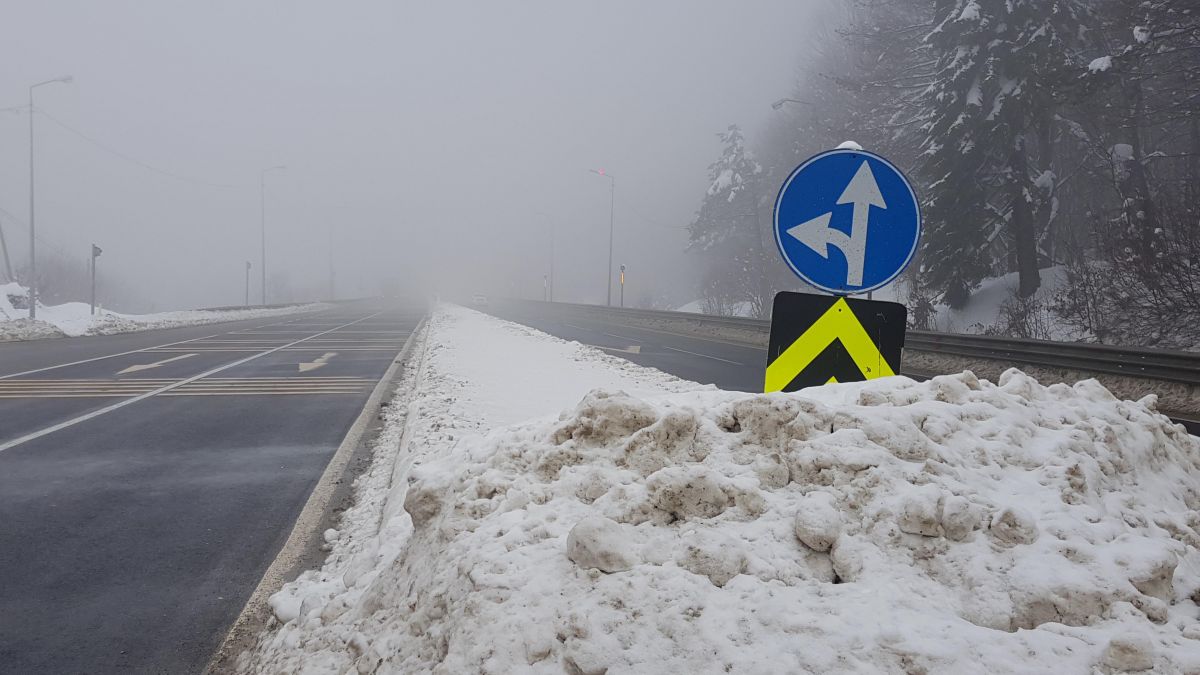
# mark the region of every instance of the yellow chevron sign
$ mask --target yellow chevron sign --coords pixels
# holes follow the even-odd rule
[[[805,387],[831,383],[860,381],[895,375],[899,368],[907,314],[906,308],[901,304],[784,292],[776,295],[764,388],[764,392],[794,391]]]

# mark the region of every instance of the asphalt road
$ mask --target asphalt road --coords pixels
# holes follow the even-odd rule
[[[0,344],[0,673],[193,673],[201,670],[282,545],[313,487],[374,388],[424,313],[420,303],[361,302],[316,313],[114,336]]]
[[[535,303],[507,303],[500,300],[485,308],[479,308],[498,317],[526,325],[558,337],[594,346],[638,364],[655,368],[682,378],[705,384],[713,384],[725,390],[753,392],[762,391],[767,349],[709,337],[696,337],[665,331],[630,326],[604,318],[561,315]],[[1184,425],[1192,435],[1200,435],[1200,420],[1173,417],[1174,421]],[[924,379],[925,374],[902,372],[916,379]]]

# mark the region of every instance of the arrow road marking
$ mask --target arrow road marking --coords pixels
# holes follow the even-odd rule
[[[614,352],[632,354],[641,354],[641,345],[636,345],[625,348],[613,347],[609,347],[598,345],[586,345],[609,352]]]
[[[830,258],[829,246],[833,246],[842,251],[847,261],[847,286],[863,287],[866,247],[869,223],[870,207],[888,208],[868,162],[865,159],[836,203],[840,205],[853,203],[853,221],[850,235],[829,227],[833,212],[824,214],[789,229],[787,233],[824,258]]]
[[[337,355],[337,352],[326,352],[320,357],[311,362],[305,362],[299,363],[299,372],[306,372],[321,368],[327,364],[328,360]]]
[[[156,368],[168,363],[192,357],[197,355],[197,353],[187,353],[182,355],[147,364],[134,365],[117,372],[117,375],[121,375]]]

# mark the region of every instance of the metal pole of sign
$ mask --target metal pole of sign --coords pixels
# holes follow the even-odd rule
[[[94,316],[96,309],[96,275],[97,259],[103,251],[93,243],[91,246],[90,257],[91,287],[91,292],[90,313]]]
[[[250,275],[252,264],[250,261],[245,261],[245,298],[244,305],[249,308],[250,302]]]

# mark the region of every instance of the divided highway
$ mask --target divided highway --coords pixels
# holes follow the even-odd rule
[[[282,545],[313,487],[373,390],[425,312],[420,303],[359,302],[316,313],[105,337],[0,343],[0,673],[189,673],[201,670]]]
[[[594,346],[638,364],[655,368],[686,379],[706,384],[713,384],[723,389],[750,392],[762,392],[767,349],[709,336],[704,337],[629,325],[603,316],[599,311],[592,316],[576,312],[569,314],[548,310],[553,306],[542,303],[501,301],[483,309],[497,317],[523,324],[558,337]],[[1174,421],[1185,426],[1190,434],[1200,435],[1200,420],[1174,416]],[[904,370],[902,374],[918,379],[925,379],[929,374]]]
[[[569,317],[546,311],[537,303],[511,303],[500,301],[483,310],[497,317],[525,325],[555,336],[593,346],[641,365],[658,369],[685,379],[734,391],[757,392],[762,391],[766,349],[712,337],[699,337],[629,325],[599,317],[573,315]]]

